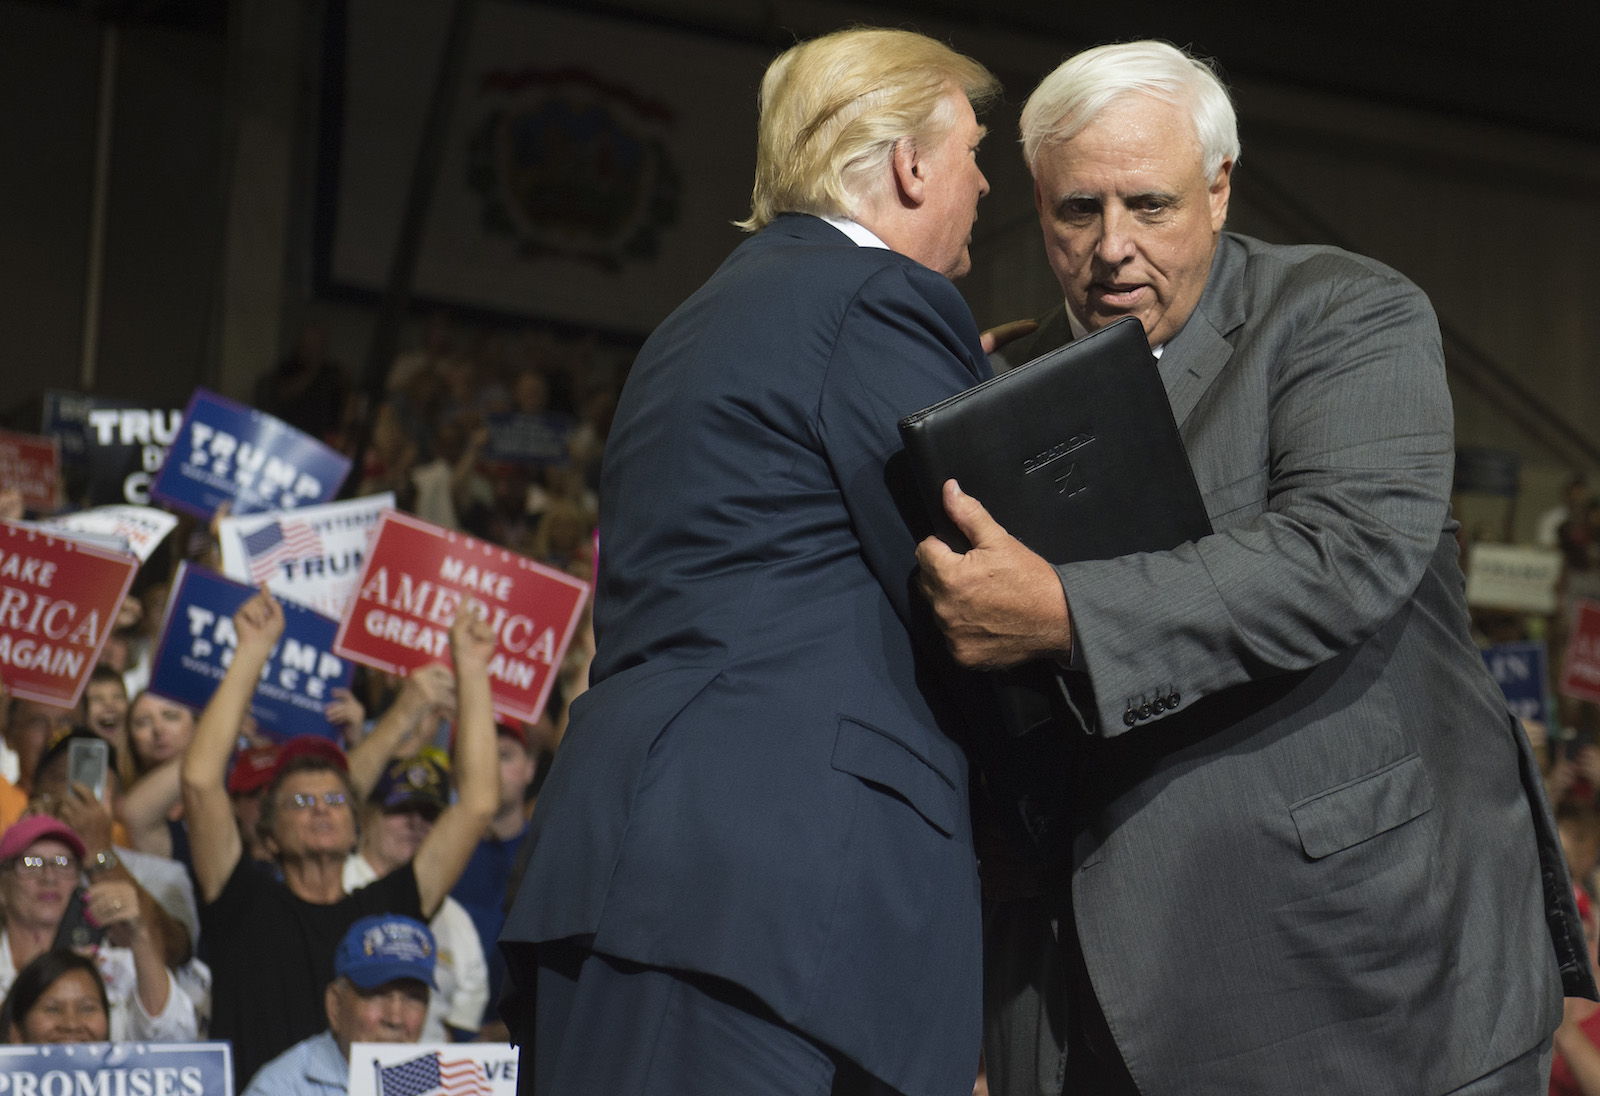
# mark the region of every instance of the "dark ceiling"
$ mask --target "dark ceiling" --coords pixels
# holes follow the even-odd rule
[[[1158,36],[1220,60],[1230,74],[1435,111],[1600,142],[1600,64],[1595,53],[1600,7],[1594,0],[1549,0],[1527,9],[1465,0],[1338,0],[1325,4],[1253,0],[1143,0],[1136,4],[1041,3],[1034,0],[891,0],[891,6],[906,12],[934,12],[1008,30],[1038,33],[1086,44]]]
[[[1550,0],[1526,9],[1466,0],[1342,0],[1320,4],[1281,0],[1149,0],[1118,4],[1042,0],[876,0],[872,3],[827,5],[840,12],[840,22],[914,23],[919,18],[966,24],[987,30],[1055,39],[1069,47],[1119,39],[1160,37],[1219,60],[1231,78],[1269,81],[1600,143],[1600,69],[1595,43],[1600,37],[1600,4],[1593,0]],[[211,33],[225,29],[229,0],[41,0],[124,21],[184,26]],[[716,19],[705,14],[719,5],[687,0],[681,6],[656,0],[548,0],[562,6],[627,13],[717,31]],[[748,11],[757,19],[782,5],[751,0]],[[326,0],[279,0],[315,4]]]

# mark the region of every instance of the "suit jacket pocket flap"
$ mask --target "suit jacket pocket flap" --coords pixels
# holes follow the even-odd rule
[[[1303,800],[1289,807],[1306,856],[1316,860],[1354,845],[1418,817],[1433,807],[1433,785],[1420,757],[1412,754],[1372,773]]]
[[[965,806],[963,796],[950,780],[909,747],[888,733],[846,717],[841,717],[832,760],[835,769],[884,788],[905,801],[929,823],[946,836],[952,836],[957,829],[959,813]]]

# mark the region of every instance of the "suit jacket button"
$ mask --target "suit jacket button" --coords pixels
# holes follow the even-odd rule
[[[1166,705],[1169,710],[1176,710],[1180,703],[1181,697],[1179,692],[1175,690],[1166,697]]]
[[[1127,727],[1133,727],[1139,718],[1131,707],[1124,712],[1123,721]]]
[[[1140,705],[1137,710],[1137,717],[1141,720],[1149,719],[1152,714],[1152,706],[1148,703]]]

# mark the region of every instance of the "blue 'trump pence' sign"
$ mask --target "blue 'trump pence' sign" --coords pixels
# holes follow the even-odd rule
[[[1505,696],[1509,710],[1517,717],[1548,723],[1547,699],[1547,652],[1544,642],[1518,642],[1491,646],[1481,651],[1485,662]]]
[[[4,1096],[74,1096],[83,1092],[108,1096],[234,1096],[230,1045],[226,1042],[149,1044],[125,1042],[51,1045],[17,1045],[0,1047],[0,1093]]]
[[[179,510],[209,519],[225,501],[233,514],[294,509],[298,506],[331,501],[350,470],[351,460],[315,439],[269,414],[197,388],[184,412],[182,426],[150,491],[152,497]]]
[[[232,660],[238,641],[231,617],[254,592],[253,588],[184,562],[181,566],[169,601],[149,684],[150,691],[199,710],[208,702]],[[268,661],[251,702],[251,712],[266,735],[279,740],[310,732],[338,740],[339,730],[327,721],[324,710],[335,688],[349,688],[354,665],[331,652],[338,625],[333,619],[290,601],[281,601],[285,619],[284,633]]]

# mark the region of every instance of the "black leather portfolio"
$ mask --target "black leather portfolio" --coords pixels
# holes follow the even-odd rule
[[[940,491],[945,480],[953,478],[1019,540],[1055,564],[1169,549],[1210,534],[1211,526],[1153,357],[1138,319],[1128,317],[901,420],[898,426],[922,495],[939,537],[959,551],[970,547],[944,512]]]

